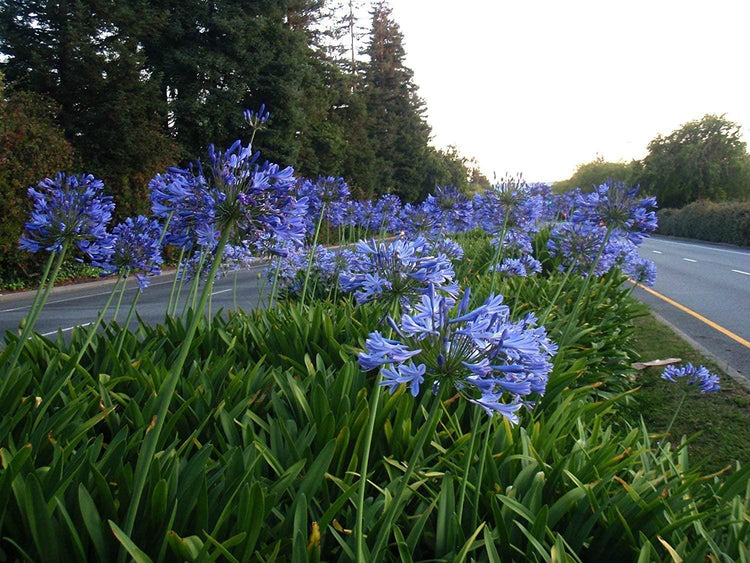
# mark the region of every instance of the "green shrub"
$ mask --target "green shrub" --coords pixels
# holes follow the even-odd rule
[[[287,302],[273,308],[201,319],[176,387],[130,535],[121,531],[130,506],[140,448],[154,424],[162,381],[169,376],[193,315],[124,333],[121,351],[114,344],[123,329],[113,323],[97,334],[78,365],[73,362],[87,335],[81,327],[51,340],[37,335],[25,342],[20,360],[0,394],[0,560],[107,561],[122,559],[170,561],[349,561],[354,558],[359,468],[376,375],[360,371],[356,355],[368,334],[382,326],[384,311],[376,303],[360,307],[345,299],[338,303],[316,302],[306,307]],[[368,548],[381,541],[386,551],[371,560],[492,561],[667,560],[672,552],[687,561],[747,561],[750,526],[749,468],[724,476],[703,476],[690,467],[685,442],[674,444],[628,423],[619,411],[633,390],[626,387],[632,319],[640,310],[622,287],[623,277],[615,270],[589,283],[585,306],[575,307],[582,280],[557,275],[499,280],[499,289],[517,317],[533,311],[543,314],[552,338],[568,337],[557,356],[545,397],[512,428],[505,418],[489,419],[474,404],[426,392],[416,399],[403,389],[379,395],[363,519]],[[483,300],[491,280],[473,252],[464,274],[475,281],[473,300]],[[467,236],[479,256],[487,249],[486,237]],[[428,430],[428,413],[437,412],[435,431]],[[0,366],[7,358],[11,344],[0,355]],[[550,306],[553,294],[563,296]]]
[[[18,249],[18,242],[29,214],[30,206],[27,192],[28,186],[35,186],[41,180],[73,165],[74,155],[72,148],[55,122],[59,107],[51,99],[27,92],[15,92],[6,99],[0,96],[0,218],[0,278],[13,282],[32,278],[36,270],[41,270],[39,260],[33,255]],[[3,87],[0,79],[0,92]]]
[[[664,209],[658,212],[659,225],[658,234],[690,238],[707,241],[728,243],[743,246],[750,246],[750,202],[746,201],[738,202],[726,202],[716,203],[709,201],[699,201],[690,204],[680,209]]]

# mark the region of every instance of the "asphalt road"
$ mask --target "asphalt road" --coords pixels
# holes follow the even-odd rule
[[[641,255],[654,261],[657,267],[657,280],[653,288],[659,295],[655,295],[640,288],[636,289],[634,295],[651,306],[652,310],[716,358],[720,364],[737,372],[746,378],[750,378],[750,299],[750,251],[738,247],[654,237],[645,241],[641,247]]]
[[[643,242],[641,254],[657,264],[657,279],[654,289],[658,296],[637,287],[634,295],[651,306],[652,310],[717,359],[724,367],[739,373],[750,380],[750,259],[750,251],[729,246],[690,242],[654,237]],[[93,322],[106,302],[114,283],[111,279],[55,288],[35,327],[36,332],[50,337],[60,330],[67,332],[75,326]],[[146,322],[154,324],[163,322],[174,273],[168,273],[155,278],[140,298],[137,308],[138,313]],[[16,330],[28,312],[33,298],[33,292],[0,295],[0,335]],[[238,308],[251,309],[261,304],[260,291],[264,287],[266,300],[271,288],[259,278],[263,265],[239,273],[237,277],[236,303]],[[216,281],[212,294],[212,312],[235,307],[234,274]],[[118,318],[123,322],[137,287],[131,279]],[[105,318],[112,319],[112,311]]]
[[[114,280],[109,279],[92,282],[53,288],[35,327],[35,332],[51,337],[59,330],[67,332],[76,326],[94,322],[106,303],[114,286]],[[259,277],[265,266],[259,266],[238,272],[236,298],[234,288],[234,274],[217,280],[212,290],[211,311],[234,309],[235,301],[238,308],[249,310],[261,304],[261,288],[267,299],[271,287]],[[163,323],[174,277],[174,271],[152,278],[150,286],[139,297],[136,310],[143,320],[150,324]],[[35,292],[25,292],[0,295],[0,335],[17,330],[22,319],[28,314]],[[134,279],[129,279],[118,317],[119,322],[124,322],[133,299],[138,290]],[[182,311],[188,287],[182,293],[177,311]],[[111,320],[113,316],[114,300],[104,320]],[[135,315],[130,328],[136,327]]]

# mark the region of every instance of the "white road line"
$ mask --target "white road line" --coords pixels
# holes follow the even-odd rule
[[[65,328],[52,331],[44,333],[42,333],[42,336],[50,336],[58,333],[58,331],[63,332],[67,332],[77,327],[75,326],[85,327],[93,323],[89,322],[83,324]]]
[[[734,272],[745,275],[750,276],[750,273],[744,271],[733,269],[732,272]]]
[[[214,296],[219,294],[228,292],[233,290],[233,288],[229,288],[229,289],[222,290],[214,292],[210,295]]]
[[[732,250],[713,247],[712,246],[707,245],[711,243],[703,244],[696,244],[686,243],[674,241],[665,240],[660,238],[651,238],[651,241],[658,243],[671,244],[675,245],[695,247],[720,252],[740,255],[742,256],[746,256],[750,255],[750,252],[745,252]]]
[[[688,262],[695,263],[698,261],[692,259],[686,258],[683,257],[683,260]]]
[[[48,301],[45,306],[79,300],[98,296],[109,295],[111,291],[102,292],[67,298],[52,301]],[[12,312],[30,309],[31,305],[29,305],[13,308],[0,310],[0,313]],[[149,287],[160,285],[170,284],[173,282],[170,281],[166,282],[152,283]],[[129,291],[136,289],[136,287],[126,289]]]
[[[652,253],[659,254],[663,254],[663,252],[656,250],[652,250]]]

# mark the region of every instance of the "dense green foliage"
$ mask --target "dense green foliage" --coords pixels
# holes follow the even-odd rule
[[[204,157],[206,145],[229,146],[242,131],[247,138],[250,132],[242,119],[242,110],[266,104],[272,116],[261,140],[265,157],[313,178],[319,174],[345,176],[356,193],[371,196],[393,191],[407,200],[419,200],[441,182],[466,187],[469,180],[468,162],[454,153],[439,151],[429,145],[430,131],[411,71],[405,67],[401,33],[385,4],[374,7],[370,32],[354,69],[331,41],[334,34],[343,45],[349,41],[346,26],[336,34],[324,16],[328,3],[318,0],[280,0],[248,3],[229,0],[207,3],[199,0],[135,2],[118,0],[105,5],[89,0],[51,4],[37,0],[16,0],[0,3],[0,70],[4,71],[11,92],[30,91],[50,97],[60,108],[59,122],[83,169],[103,179],[116,199],[121,217],[147,209],[145,186],[151,177],[173,163]]]
[[[28,214],[30,207],[26,192],[28,186],[36,183],[40,179],[72,166],[74,162],[73,150],[55,121],[59,108],[50,98],[25,92],[11,94],[7,98],[2,95],[2,77],[0,73],[0,218],[0,273],[22,271],[27,278],[37,265],[29,253],[18,250],[18,240],[23,228],[23,223]]]
[[[152,429],[160,391],[185,340],[191,316],[124,333],[115,324],[98,334],[77,365],[74,360],[86,337],[84,328],[52,340],[36,336],[25,343],[20,363],[0,393],[0,538],[0,558],[48,561],[111,561],[128,556],[135,560],[352,561],[359,461],[375,378],[359,369],[355,355],[369,332],[380,326],[384,311],[377,303],[359,307],[344,299],[336,303],[283,303],[269,309],[201,320],[172,399],[131,534],[123,531],[141,445]],[[555,275],[556,264],[546,258],[544,277],[502,280],[500,289],[517,318],[532,310],[543,315],[552,339],[562,342],[544,399],[513,428],[502,418],[489,425],[480,410],[465,401],[426,393],[415,399],[403,388],[394,394],[381,393],[372,450],[364,523],[369,545],[383,539],[386,560],[498,561],[503,560],[665,560],[673,553],[687,561],[717,560],[748,561],[750,498],[747,468],[722,477],[703,476],[691,468],[685,443],[629,424],[620,412],[633,397],[628,378],[633,317],[642,311],[622,288],[623,277],[615,271],[589,285],[584,307],[575,304],[583,278]],[[462,285],[471,284],[477,304],[485,297],[489,283],[486,268],[491,253],[487,236],[474,231],[463,238],[467,258],[457,266]],[[390,506],[407,473],[406,462],[428,437],[401,506]],[[561,283],[565,298],[545,310]],[[439,416],[432,432],[426,417],[437,405]],[[10,334],[0,363],[16,345]],[[395,510],[395,524],[389,527],[383,515]],[[125,334],[120,353],[112,343]]]
[[[689,447],[691,458],[700,463],[702,469],[707,472],[721,471],[738,461],[745,465],[750,464],[750,389],[742,378],[723,378],[720,391],[708,394],[689,393],[681,409],[677,409],[681,399],[681,393],[675,393],[671,382],[666,381],[660,377],[664,367],[649,367],[635,375],[635,381],[639,386],[637,393],[639,410],[650,429],[667,429],[674,416],[672,431],[675,435],[692,435]],[[697,365],[704,365],[717,373],[722,370],[717,364],[702,354],[664,323],[650,315],[635,319],[634,346],[645,361],[673,357]]]
[[[574,174],[567,180],[555,182],[553,186],[555,193],[564,193],[579,187],[584,192],[591,192],[594,186],[598,186],[610,179],[631,184],[635,184],[640,167],[636,160],[630,163],[614,162],[609,162],[600,157],[596,160],[578,165]]]
[[[645,192],[657,197],[660,207],[667,208],[679,208],[697,200],[723,201],[728,200],[747,200],[750,196],[750,158],[746,144],[742,139],[740,126],[723,117],[709,114],[698,120],[689,122],[666,136],[659,135],[649,143],[647,156],[643,159],[624,163],[607,162],[600,158],[590,162],[579,165],[571,178],[554,184],[555,193],[563,193],[579,187],[584,192],[591,191],[593,185],[600,185],[610,178],[630,184],[639,184]]]
[[[693,201],[704,199],[716,200],[741,199],[750,195],[750,157],[747,152],[746,144],[741,138],[740,126],[727,120],[724,116],[706,115],[700,120],[689,122],[665,137],[658,136],[648,144],[649,154],[643,159],[643,170],[638,181],[650,192],[657,197],[662,207],[681,207]]]
[[[658,233],[662,234],[715,242],[721,242],[744,246],[750,246],[750,202],[725,202],[697,201],[679,209],[664,209],[658,212],[659,222]]]

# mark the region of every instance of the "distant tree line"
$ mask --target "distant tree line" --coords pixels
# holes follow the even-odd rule
[[[471,176],[470,163],[453,151],[439,151],[430,145],[430,130],[411,70],[405,66],[402,35],[385,2],[372,7],[369,34],[355,39],[353,0],[335,4],[321,0],[266,0],[250,2],[235,0],[74,0],[55,2],[36,0],[4,0],[0,4],[0,58],[6,86],[5,103],[27,91],[50,101],[40,102],[58,110],[56,120],[82,169],[104,178],[128,214],[141,206],[147,179],[171,163],[190,161],[205,154],[206,145],[226,146],[249,131],[242,119],[242,109],[265,105],[271,112],[269,127],[257,144],[267,159],[291,166],[305,176],[342,175],[361,193],[368,196],[391,192],[413,202],[444,182],[466,187]]]
[[[610,178],[632,184],[639,184],[645,192],[657,196],[660,208],[680,208],[694,201],[707,200],[718,202],[732,200],[750,200],[750,156],[747,151],[747,145],[742,139],[740,126],[722,116],[707,114],[702,119],[689,122],[666,136],[659,135],[649,143],[647,156],[642,160],[634,160],[629,163],[605,161],[601,158],[579,165],[572,177],[564,181],[555,183],[553,187],[556,192],[560,193],[579,187],[585,192]]]
[[[26,214],[26,188],[60,169],[91,173],[102,179],[117,201],[119,217],[148,210],[146,185],[156,172],[203,157],[210,142],[223,149],[240,136],[247,143],[251,132],[241,112],[265,104],[272,114],[267,127],[254,141],[266,160],[293,166],[300,176],[334,175],[346,178],[354,195],[366,198],[392,192],[406,201],[420,200],[437,185],[452,184],[463,189],[488,183],[473,163],[453,149],[439,150],[430,144],[431,130],[410,69],[406,67],[402,35],[386,2],[373,5],[367,25],[357,18],[356,0],[107,0],[0,0],[0,83],[6,86],[0,98],[0,204],[4,222],[0,229],[0,263],[15,248]]]

